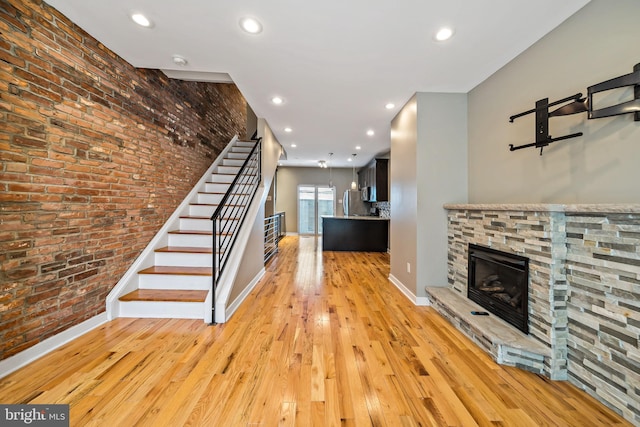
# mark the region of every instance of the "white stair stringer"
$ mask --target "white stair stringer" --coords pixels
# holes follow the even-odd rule
[[[255,143],[238,141],[235,136],[169,219],[109,294],[107,298],[107,319],[122,317],[177,318],[201,319],[211,323],[212,248],[213,244],[211,216]],[[257,193],[248,209],[246,218],[239,232],[234,248],[241,256],[247,240],[242,238],[255,219],[261,195]],[[235,256],[230,256],[225,272],[232,272]],[[153,295],[154,300],[145,300],[136,297]],[[173,298],[181,295],[187,298]],[[264,190],[259,186],[258,193]],[[192,295],[203,296],[197,298]]]

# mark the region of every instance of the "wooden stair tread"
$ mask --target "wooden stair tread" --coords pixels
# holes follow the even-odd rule
[[[153,266],[142,270],[137,273],[140,274],[163,274],[172,275],[189,275],[212,276],[212,269],[209,267],[193,267],[171,266]]]
[[[173,290],[151,289],[138,289],[119,298],[120,301],[144,301],[167,302],[205,302],[208,292],[209,291],[199,290]]]
[[[181,253],[212,253],[212,248],[202,247],[193,247],[171,246],[166,246],[168,247],[163,247],[155,250],[155,252],[172,253],[170,252]]]

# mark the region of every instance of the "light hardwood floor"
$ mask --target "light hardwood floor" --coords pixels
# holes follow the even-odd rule
[[[499,366],[429,307],[416,307],[387,280],[389,272],[388,254],[322,252],[315,237],[287,237],[281,241],[279,255],[269,263],[265,277],[226,325],[209,326],[193,320],[119,319],[102,326],[0,381],[0,403],[70,403],[72,426],[340,426],[600,426],[627,425],[619,416],[566,382],[554,382],[519,369]]]

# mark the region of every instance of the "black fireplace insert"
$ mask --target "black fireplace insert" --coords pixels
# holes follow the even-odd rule
[[[529,262],[528,258],[469,243],[468,262],[468,298],[477,303],[490,312],[506,321],[528,335],[528,290]]]

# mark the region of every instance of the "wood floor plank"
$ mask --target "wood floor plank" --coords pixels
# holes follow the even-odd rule
[[[72,426],[302,426],[531,426],[535,425],[590,426],[625,426],[630,425],[616,414],[567,382],[552,381],[519,369],[501,366],[430,308],[414,306],[389,280],[389,253],[322,252],[319,238],[288,236],[281,240],[279,253],[268,262],[265,275],[227,324],[209,326],[198,320],[162,319],[115,319],[0,380],[0,403],[69,403]]]

